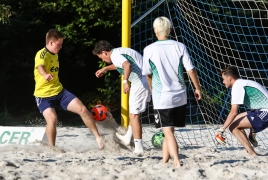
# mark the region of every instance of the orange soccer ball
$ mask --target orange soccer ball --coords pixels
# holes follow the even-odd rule
[[[95,106],[94,106],[91,111],[92,115],[94,119],[94,120],[99,121],[105,120],[107,117],[107,115],[108,111],[106,107],[100,104]]]

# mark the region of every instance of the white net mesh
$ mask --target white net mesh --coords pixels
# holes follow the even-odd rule
[[[225,120],[229,112],[231,106],[230,101],[230,90],[225,88],[222,83],[222,79],[218,72],[227,66],[232,65],[238,67],[240,74],[243,79],[250,79],[258,82],[268,88],[268,29],[267,9],[268,5],[267,1],[251,1],[209,0],[205,1],[179,0],[172,0],[168,1],[160,0],[142,0],[140,1],[133,1],[132,8],[132,19],[131,40],[132,48],[143,54],[144,47],[156,41],[154,34],[152,25],[155,18],[162,16],[168,17],[173,22],[173,29],[170,38],[184,43],[187,47],[192,60],[196,68],[199,77],[203,92],[203,99],[197,102],[193,96],[193,90],[191,82],[187,82],[188,105],[187,110],[187,128],[178,128],[175,133],[178,143],[182,146],[190,145],[195,146],[224,147],[217,145],[215,139],[215,132]],[[159,131],[153,127],[154,120],[152,104],[148,104],[146,112],[142,114],[142,122],[144,126],[150,126],[151,128],[146,128],[143,133],[153,133]],[[241,147],[235,137],[227,130],[226,134],[227,138],[227,143],[225,147]],[[261,148],[267,149],[267,130],[257,134],[257,139]],[[150,140],[144,139],[146,146],[152,147]],[[241,106],[239,112],[247,111],[246,107]],[[185,79],[188,80],[187,74],[185,72]]]

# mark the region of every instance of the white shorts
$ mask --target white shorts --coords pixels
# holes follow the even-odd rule
[[[129,101],[129,113],[134,114],[139,114],[145,111],[147,103],[148,102],[150,102],[151,98],[151,94],[149,90],[150,89],[147,89],[142,86],[138,88],[136,87],[132,88],[132,87],[130,88]]]

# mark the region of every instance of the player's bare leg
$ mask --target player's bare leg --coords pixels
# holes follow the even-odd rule
[[[239,114],[233,122],[229,127],[230,132],[234,135],[237,139],[244,147],[247,151],[250,156],[256,156],[256,154],[247,137],[245,131],[244,133],[244,129],[252,128],[251,124],[247,118],[246,115],[247,113],[245,112],[240,114]]]
[[[132,128],[133,136],[135,139],[142,139],[142,129],[139,117],[140,117],[139,114],[131,114],[129,115],[130,117],[131,124]]]
[[[55,147],[56,142],[56,138],[57,130],[56,132],[57,122],[57,117],[56,112],[54,108],[48,108],[43,111],[43,115],[46,120],[47,123],[46,128],[46,134],[48,141],[49,145],[53,147],[54,145]]]
[[[140,121],[140,115],[138,114],[130,114],[132,113],[129,114],[130,118],[131,124],[133,135],[135,146],[135,148],[134,153],[140,154],[138,153],[143,153],[142,138],[142,129]]]
[[[252,127],[250,130],[249,136],[248,134],[248,139],[253,146],[256,147],[258,146],[258,141],[256,139],[256,134],[253,129]]]
[[[247,135],[244,129],[240,129],[241,133],[242,132],[246,137]],[[249,152],[247,150],[246,148],[246,152]]]
[[[165,140],[167,144],[167,148],[169,153],[173,160],[174,167],[179,167],[181,166],[180,163],[178,152],[178,145],[174,135],[174,127],[170,128],[171,127],[164,127],[166,128],[162,128],[165,136]]]
[[[162,149],[163,163],[167,163],[169,161],[170,157],[170,155],[168,149],[167,143],[165,142],[168,142],[164,140],[163,142]]]
[[[99,149],[103,149],[104,148],[104,144],[96,126],[95,122],[91,114],[88,110],[78,98],[76,98],[72,100],[67,107],[67,110],[75,113],[79,114],[85,124],[91,131],[95,137],[98,145]]]

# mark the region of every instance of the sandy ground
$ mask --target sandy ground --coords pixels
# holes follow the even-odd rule
[[[123,134],[125,129],[118,126],[112,118],[98,123],[98,128],[103,137],[105,144],[105,150],[98,150],[94,137],[86,127],[58,127],[57,141],[56,148],[52,149],[42,142],[36,142],[30,145],[23,146],[13,145],[1,146],[0,151],[1,155],[0,160],[0,179],[19,179],[32,180],[42,179],[65,180],[80,180],[92,179],[111,180],[115,179],[140,180],[183,179],[187,180],[196,179],[246,179],[250,180],[255,179],[268,179],[268,151],[261,148],[255,148],[260,155],[254,158],[248,156],[245,150],[240,147],[235,147],[217,148],[195,145],[181,145],[179,151],[179,155],[182,165],[180,168],[174,168],[171,160],[164,165],[161,160],[162,154],[161,150],[156,149],[150,144],[150,140],[155,129],[151,126],[143,127],[143,134],[145,153],[140,155],[133,154],[133,145],[127,146],[122,145],[119,140],[115,138],[115,132],[117,131]],[[183,135],[181,131],[175,132]]]

